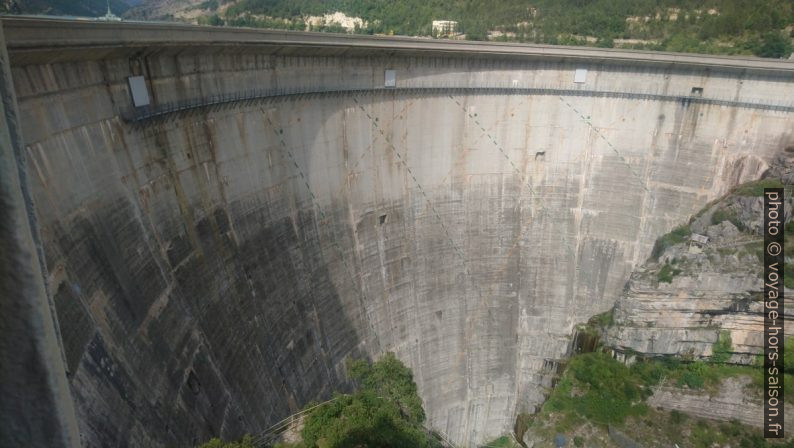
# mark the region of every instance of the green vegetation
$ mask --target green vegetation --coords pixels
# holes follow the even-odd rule
[[[719,422],[710,422],[703,419],[693,420],[689,428],[690,435],[687,439],[688,444],[696,448],[710,448],[714,446],[733,446],[743,448],[760,448],[783,447],[787,448],[792,446],[792,440],[786,441],[765,440],[762,434],[758,429],[745,426],[740,422],[736,420],[729,422],[717,423]]]
[[[219,5],[219,0],[206,0],[199,5],[199,8],[211,11],[215,11],[218,9]]]
[[[27,14],[73,15],[74,16],[87,16],[92,17],[105,15],[107,11],[107,4],[105,0],[19,0],[16,2],[4,1],[0,3],[0,12],[4,13]],[[119,0],[110,0],[110,6],[111,10],[114,14],[121,15],[131,7],[125,1]]]
[[[794,288],[794,264],[788,263],[784,263],[784,277],[783,281],[785,287],[790,288]]]
[[[760,366],[745,366],[728,364],[733,350],[730,332],[723,329],[713,347],[713,354],[709,361],[686,362],[677,357],[665,357],[657,359],[639,359],[629,367],[602,352],[587,353],[574,356],[568,364],[559,382],[541,411],[541,415],[552,413],[562,414],[557,430],[562,431],[585,420],[602,425],[623,423],[627,417],[644,415],[647,409],[643,402],[651,393],[651,388],[662,381],[691,389],[704,389],[714,393],[725,378],[739,376],[749,376],[756,387],[761,388],[764,373]],[[788,374],[794,372],[794,337],[785,343],[786,354],[791,353],[785,369]],[[683,422],[685,415],[675,412],[670,416],[675,424]],[[525,423],[523,430],[531,423]]]
[[[737,214],[733,209],[725,208],[719,208],[713,212],[711,216],[711,225],[718,225],[724,221],[728,221],[730,222],[741,231],[746,230],[746,226],[740,221]],[[762,192],[763,195],[763,189]]]
[[[682,413],[677,410],[672,410],[670,414],[670,416],[671,422],[677,425],[682,423],[688,418],[687,414]]]
[[[790,56],[792,49],[791,39],[779,32],[771,31],[764,34],[754,51],[757,56],[769,58],[780,58]]]
[[[733,192],[735,194],[739,196],[748,196],[759,197],[763,196],[764,188],[783,188],[784,186],[780,179],[772,178],[768,178],[743,184],[737,187]]]
[[[220,18],[220,16],[216,14],[206,16],[200,16],[197,20],[199,25],[222,26],[225,24],[224,20]]]
[[[588,324],[599,328],[607,328],[613,325],[614,321],[614,308],[600,314],[595,315],[589,319]]]
[[[732,254],[737,253],[737,249],[734,247],[719,247],[718,249],[717,247],[717,252],[722,256],[727,256]]]
[[[702,389],[705,384],[705,380],[704,376],[706,372],[707,368],[706,364],[701,361],[697,361],[686,366],[680,373],[676,382],[677,386],[682,387],[687,387],[691,389]]]
[[[785,224],[784,229],[784,234],[790,236],[794,235],[794,220],[790,220]]]
[[[664,235],[657,240],[652,251],[651,257],[655,260],[668,248],[678,244],[686,242],[691,234],[692,233],[688,225],[680,226],[669,233]]]
[[[732,355],[733,349],[731,335],[730,331],[725,330],[721,330],[719,334],[717,342],[713,345],[711,361],[715,363],[725,363],[729,361]]]
[[[767,448],[776,447],[789,448],[794,446],[794,438],[787,441],[768,440],[764,439],[762,433],[756,429],[746,427],[736,420],[726,423],[709,422],[701,419],[694,422],[689,439],[689,443],[694,447],[701,448],[709,448],[713,446],[737,446],[741,448]]]
[[[372,364],[362,360],[349,360],[347,365],[349,376],[360,385],[356,392],[349,395],[335,394],[334,399],[321,405],[310,403],[306,405],[306,409],[315,408],[306,415],[301,433],[304,442],[295,445],[280,443],[275,446],[282,448],[342,448],[346,447],[371,448],[380,447],[441,448],[440,442],[422,427],[425,416],[410,369],[405,366],[391,353],[387,353],[382,359]],[[247,436],[238,442],[224,442],[216,438],[204,444],[200,448],[254,448],[252,436]]]
[[[652,387],[662,382],[714,392],[724,378],[743,375],[752,377],[754,387],[761,388],[764,372],[758,367],[719,364],[731,349],[730,334],[723,330],[715,344],[711,361],[684,362],[675,356],[652,360],[640,359],[629,367],[602,352],[587,353],[575,356],[570,360],[562,377],[538,415],[520,414],[516,421],[516,432],[522,434],[530,427],[550,437],[557,433],[571,433],[588,421],[595,424],[594,431],[606,431],[606,425],[613,424],[628,432],[637,427],[640,434],[663,434],[675,442],[687,441],[693,447],[709,448],[714,444],[748,447],[794,446],[769,444],[752,429],[735,422],[729,424],[692,420],[685,414],[678,411],[663,413],[648,408],[643,401],[652,394]],[[342,396],[310,413],[302,433],[305,442],[290,448],[359,446],[363,447],[391,446],[400,447],[441,447],[440,443],[425,432],[418,423],[425,418],[410,371],[390,353],[380,361],[371,365],[361,360],[348,363],[349,372],[361,385],[354,395]],[[794,339],[788,338],[785,345],[786,396],[789,403],[794,397]],[[224,442],[214,438],[200,448],[254,448],[250,435],[237,442]],[[504,436],[487,443],[485,447],[507,448],[516,446],[511,437]],[[573,446],[585,446],[588,439],[577,434],[573,439]],[[688,436],[682,440],[685,426]]]
[[[731,377],[746,376],[751,378],[753,386],[761,390],[763,378],[763,369],[758,366],[750,366],[715,363],[713,357],[707,362],[703,361],[685,362],[678,358],[667,358],[659,362],[663,364],[667,381],[680,387],[686,386],[691,389],[703,389],[712,393],[716,391],[723,380]]]
[[[787,257],[794,257],[794,220],[790,220],[785,224],[784,229],[784,255]],[[792,194],[788,190],[785,194],[787,195]],[[763,257],[763,247],[761,251]],[[760,260],[763,261],[763,258]]]
[[[528,6],[525,2],[518,0],[466,1],[420,0],[404,0],[397,2],[391,2],[380,0],[242,0],[227,8],[226,18],[232,18],[247,14],[263,15],[275,18],[295,19],[311,15],[317,16],[338,11],[347,15],[364,19],[369,25],[355,31],[366,34],[390,34],[431,36],[432,20],[454,20],[459,22],[460,31],[468,34],[470,39],[483,40],[487,38],[487,31],[494,28],[496,24],[510,25],[531,18]]]
[[[497,32],[496,40],[569,45],[588,45],[602,47],[618,46],[637,49],[720,54],[752,54],[763,57],[785,58],[792,50],[791,37],[784,28],[794,21],[794,5],[788,0],[571,0],[537,0],[529,4],[523,0],[402,0],[398,2],[379,0],[240,0],[230,5],[220,19],[230,25],[290,28],[310,15],[319,16],[337,11],[368,22],[364,27],[356,28],[356,33],[432,36],[432,20],[452,20],[458,22],[458,30],[472,40],[487,40],[491,31]],[[201,5],[204,10],[218,11],[217,0],[208,0]],[[330,24],[320,27],[321,31],[343,32],[342,28]]]
[[[682,271],[673,267],[672,265],[666,263],[661,269],[657,275],[658,282],[671,283],[674,276],[679,275]]]
[[[366,447],[392,446],[399,447],[440,447],[438,440],[428,435],[422,426],[425,416],[410,369],[404,366],[392,353],[388,353],[374,365],[361,360],[348,362],[348,373],[360,386],[353,395],[336,395],[336,400],[318,407],[308,415],[301,433],[304,442],[301,447],[317,447],[328,448],[357,446]],[[315,405],[311,403],[306,407]]]
[[[784,340],[783,348],[784,352],[784,364],[783,368],[784,382],[784,398],[786,403],[794,404],[794,379],[794,337],[789,337]],[[759,354],[756,358],[754,366],[758,371],[758,375],[753,378],[753,386],[760,390],[763,389],[763,355]]]
[[[634,368],[630,368],[601,352],[594,352],[576,356],[572,358],[555,390],[544,405],[541,413],[560,412],[570,415],[569,422],[573,426],[583,418],[600,424],[622,423],[627,416],[643,414],[648,408],[641,401],[650,394],[646,381]]]
[[[458,30],[471,40],[496,40],[567,45],[579,45],[718,54],[751,54],[763,57],[786,58],[792,51],[792,37],[785,27],[794,22],[794,3],[787,0],[538,0],[528,3],[524,0],[407,0],[395,1],[373,0],[206,0],[196,6],[206,14],[198,20],[200,24],[290,29],[305,29],[305,17],[337,12],[363,19],[368,24],[354,29],[355,33],[432,36],[432,20],[452,20],[458,22]],[[0,12],[94,16],[103,15],[106,9],[105,0],[27,0],[14,3],[0,2]],[[120,15],[130,8],[123,0],[110,0],[113,12]],[[314,29],[319,31],[346,32],[340,25],[329,23]],[[229,5],[224,11],[220,5]],[[498,33],[490,38],[490,32]]]
[[[218,438],[214,438],[207,442],[201,445],[200,448],[256,448],[252,436],[246,434],[240,441],[234,442],[225,442]]]
[[[678,411],[664,412],[647,407],[644,402],[656,385],[662,383],[715,393],[723,380],[729,377],[749,376],[760,396],[764,370],[758,366],[742,366],[718,363],[731,348],[730,335],[722,331],[714,349],[715,355],[708,361],[685,362],[679,357],[666,357],[658,359],[639,359],[629,367],[601,352],[588,353],[574,356],[539,414],[530,420],[534,432],[549,441],[558,433],[574,436],[574,447],[578,436],[583,446],[589,446],[591,441],[605,439],[608,424],[614,425],[636,440],[652,440],[669,444],[686,442],[687,446],[709,448],[716,442],[719,446],[756,447],[790,446],[767,444],[757,431],[738,422],[722,423],[694,419]],[[785,345],[794,359],[794,343]],[[794,370],[794,361],[787,363]],[[787,373],[786,383],[791,381]]]
[[[694,427],[691,435],[692,443],[696,446],[710,447],[716,444],[721,444],[725,442],[728,436],[715,431],[712,431],[709,424],[703,420],[698,420]]]
[[[520,448],[520,446],[514,441],[512,437],[506,436],[502,436],[489,442],[482,446],[481,448]]]

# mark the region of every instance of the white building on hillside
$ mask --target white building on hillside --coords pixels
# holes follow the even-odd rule
[[[432,30],[435,35],[448,35],[452,34],[457,31],[458,23],[457,21],[441,20],[432,20]]]

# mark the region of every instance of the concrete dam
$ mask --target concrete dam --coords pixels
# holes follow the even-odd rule
[[[218,435],[228,438],[259,432],[308,403],[349,387],[344,360],[393,352],[413,370],[430,426],[461,446],[472,446],[511,430],[518,412],[533,412],[543,403],[559,360],[567,354],[574,325],[612,307],[634,267],[648,258],[655,240],[737,184],[760,177],[776,154],[794,148],[794,62],[600,49],[195,27],[178,25],[4,17],[3,103],[19,174],[19,217],[29,217],[31,269],[39,274],[41,303],[57,317],[31,336],[31,365],[49,381],[49,392],[17,380],[18,390],[32,390],[58,404],[52,416],[61,428],[38,433],[42,446],[188,446]]]

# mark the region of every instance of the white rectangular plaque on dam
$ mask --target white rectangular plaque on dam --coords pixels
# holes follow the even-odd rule
[[[396,87],[396,72],[397,71],[389,69],[385,70],[384,82],[384,86],[393,88]]]
[[[143,76],[132,76],[128,78],[130,90],[134,106],[137,107],[147,106],[150,104],[148,90]]]
[[[587,69],[575,69],[574,83],[584,83],[586,82],[587,74]]]

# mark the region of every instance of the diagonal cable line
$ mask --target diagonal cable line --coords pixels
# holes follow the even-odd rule
[[[464,264],[464,268],[468,276],[470,274],[468,263],[460,247],[452,238],[448,228],[422,186],[419,182],[406,160],[400,152],[394,145],[389,137],[384,131],[377,120],[365,109],[355,96],[351,98],[367,117],[385,140],[388,148],[392,151],[411,177],[413,181],[425,200],[428,206],[435,216],[456,254],[460,257]]]
[[[628,168],[630,171],[640,182],[641,187],[647,192],[649,191],[642,179],[632,166],[617,149],[603,134],[601,131],[592,124],[591,120],[586,117],[575,107],[571,104],[561,95],[558,98],[587,124],[592,131],[596,133],[618,157]]]
[[[384,139],[389,149],[397,158],[409,174],[444,232],[454,252],[460,259],[464,269],[468,282],[477,293],[477,299],[479,303],[475,312],[485,312],[488,308],[488,301],[482,292],[481,286],[475,281],[467,259],[460,247],[452,238],[446,225],[424,189],[417,179],[407,162],[405,158],[395,146],[389,137],[379,124],[379,120],[366,110],[354,95],[353,100],[368,118]],[[478,334],[475,325],[476,319],[468,319],[466,334],[473,336]],[[469,360],[474,354],[467,349],[466,355]],[[470,362],[466,362],[465,366],[466,370],[470,368]],[[468,308],[467,303],[464,307]],[[493,295],[488,298],[492,299]]]
[[[277,138],[283,151],[287,155],[289,160],[297,171],[303,181],[303,183],[310,196],[313,207],[317,209],[320,215],[322,224],[328,228],[329,232],[333,234],[333,229],[331,229],[328,218],[325,212],[318,202],[316,196],[308,183],[308,181],[301,168],[283,138],[283,131],[276,127],[269,116],[265,114],[267,121]],[[362,288],[358,286],[355,278],[354,271],[346,260],[345,253],[336,238],[329,238],[333,247],[337,250],[339,257],[343,264],[349,276],[354,288],[358,293],[359,299],[363,310],[368,309],[365,305],[367,301]],[[371,320],[367,313],[366,319],[375,340],[375,343],[380,351],[382,350],[378,335]]]
[[[539,199],[527,177],[518,167],[502,146],[496,139],[483,125],[476,116],[470,113],[460,101],[452,95],[447,96],[457,104],[480,129],[488,138],[488,139],[499,151],[508,162],[521,180],[521,186],[526,185],[530,194],[528,200]],[[512,243],[508,256],[509,257],[518,245],[520,241],[528,231],[532,222],[528,218]],[[545,211],[546,207],[541,203],[538,212],[541,213]],[[507,268],[508,261],[498,272],[504,272]],[[574,251],[567,242],[566,245],[571,252]],[[519,202],[520,200],[520,191],[519,193]]]

